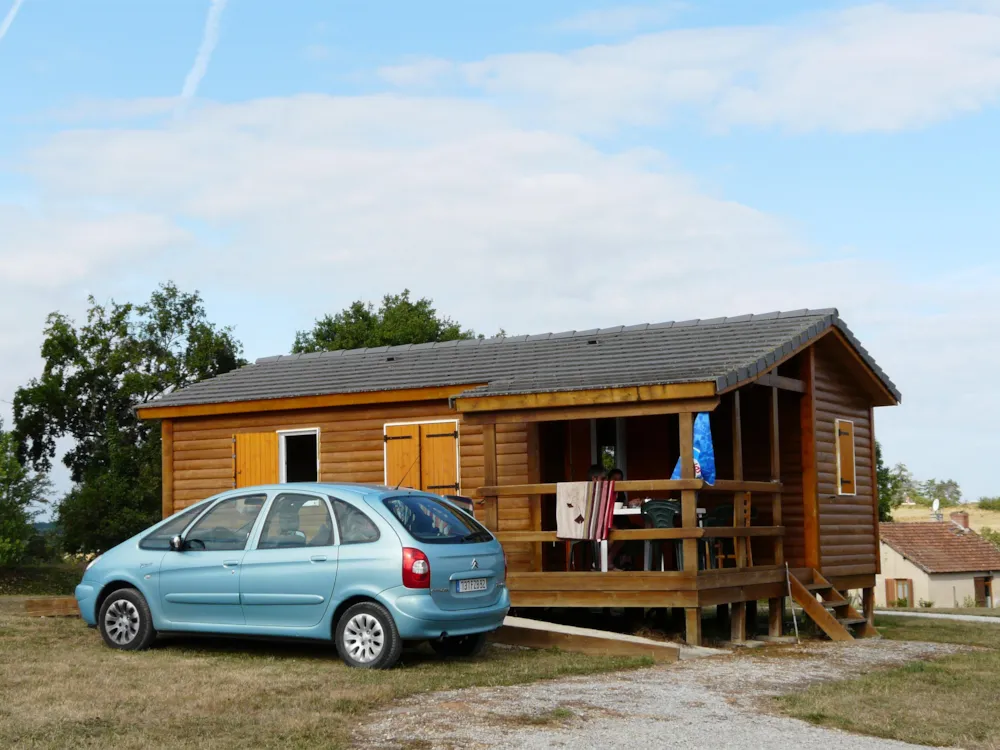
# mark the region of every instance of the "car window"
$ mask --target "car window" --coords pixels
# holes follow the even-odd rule
[[[474,543],[492,540],[492,535],[472,517],[445,503],[431,497],[412,495],[403,495],[384,499],[385,504],[410,535],[420,542],[433,543]]]
[[[333,544],[333,524],[326,501],[314,496],[288,493],[280,495],[272,503],[262,531],[258,549],[269,549],[326,546]]]
[[[341,544],[352,544],[373,542],[379,539],[380,533],[377,527],[364,512],[345,502],[331,497],[337,522]]]
[[[264,494],[228,498],[215,505],[206,515],[202,517],[185,537],[185,548],[193,550],[239,550],[244,549],[255,521],[266,499]]]
[[[183,510],[173,516],[164,524],[147,536],[142,539],[139,546],[143,549],[154,550],[168,550],[171,538],[181,534],[184,530],[206,507],[205,503],[199,503],[194,506]]]

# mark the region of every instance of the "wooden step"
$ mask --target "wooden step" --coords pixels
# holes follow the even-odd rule
[[[845,626],[850,626],[863,624],[867,624],[867,619],[863,617],[845,617],[843,618],[838,618],[838,622]]]
[[[816,592],[827,591],[833,589],[832,585],[828,583],[811,583],[802,585],[809,591]]]
[[[795,576],[790,576],[789,581],[792,597],[802,608],[806,615],[810,617],[831,640],[838,641],[847,641],[854,640],[854,636],[828,611],[826,607],[817,600],[814,593]]]

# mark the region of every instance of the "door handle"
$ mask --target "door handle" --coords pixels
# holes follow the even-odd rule
[[[224,561],[223,563],[224,567],[235,567],[239,565],[240,564],[238,560],[232,560],[228,561]]]
[[[326,555],[314,555],[309,559],[313,562],[324,562],[328,559]]]

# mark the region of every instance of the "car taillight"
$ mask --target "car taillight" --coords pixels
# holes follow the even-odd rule
[[[414,548],[403,548],[403,560],[402,571],[403,585],[408,588],[430,588],[430,567],[429,560],[423,552]]]

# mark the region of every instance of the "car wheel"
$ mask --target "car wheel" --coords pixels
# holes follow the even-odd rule
[[[156,637],[148,604],[140,592],[131,588],[115,590],[106,598],[101,607],[99,615],[98,626],[105,643],[112,648],[123,650],[139,650],[147,648]]]
[[[435,652],[444,657],[472,657],[481,655],[487,646],[487,633],[482,633],[441,638],[430,642],[431,646]]]
[[[393,618],[386,608],[375,602],[362,602],[351,607],[342,615],[336,626],[336,647],[341,658],[349,667],[372,669],[389,669],[397,663],[402,649],[402,642]]]

